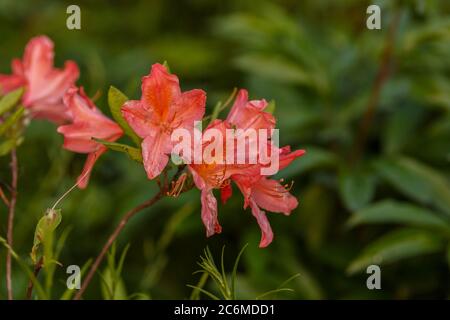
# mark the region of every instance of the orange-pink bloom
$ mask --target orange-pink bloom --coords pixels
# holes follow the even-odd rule
[[[192,130],[194,126],[194,121],[200,121],[205,113],[206,93],[202,90],[196,89],[185,92],[181,92],[178,79],[176,75],[168,73],[167,69],[162,64],[153,64],[150,74],[142,78],[142,93],[141,100],[134,100],[126,102],[122,109],[122,114],[136,134],[143,138],[142,147],[142,153],[144,165],[148,178],[152,179],[159,175],[167,164],[173,145],[171,138],[172,131],[178,128]]]
[[[265,212],[260,208],[273,212],[281,213],[288,215],[297,207],[298,203],[297,199],[289,193],[288,189],[277,180],[270,179],[261,174],[261,169],[270,164],[261,164],[261,158],[258,153],[258,164],[190,164],[188,167],[193,176],[195,184],[201,191],[202,213],[202,218],[208,236],[221,232],[217,211],[217,202],[213,194],[213,189],[219,189],[221,193],[221,199],[225,203],[232,193],[231,181],[235,182],[244,196],[244,208],[250,207],[262,233],[260,247],[267,247],[273,241],[273,233]],[[265,100],[258,100],[248,101],[248,94],[246,90],[240,90],[227,118],[225,121],[216,120],[204,131],[203,136],[210,129],[218,129],[223,132],[228,128],[242,129],[267,130],[267,141],[256,141],[258,145],[268,144],[268,153],[276,152],[279,154],[278,161],[279,170],[285,168],[296,158],[304,154],[305,150],[290,151],[290,147],[278,148],[270,140],[271,130],[275,128],[275,119],[273,115],[264,111],[268,104]],[[235,159],[238,148],[233,148]],[[248,144],[252,143],[250,139],[246,142]],[[236,134],[235,139],[240,139]],[[224,146],[223,151],[228,150]],[[222,156],[226,158],[226,154]]]
[[[62,99],[67,89],[73,85],[79,76],[79,70],[74,61],[66,61],[63,69],[54,68],[54,54],[53,43],[47,36],[38,36],[30,40],[25,49],[23,60],[15,59],[12,62],[12,67],[13,75],[8,75],[0,74],[0,94],[4,94],[23,86],[26,88],[22,100],[23,105],[30,110],[33,117],[46,119],[58,123],[62,123],[70,119],[63,103]]]
[[[85,94],[83,89],[72,87],[66,93],[63,100],[68,111],[68,115],[71,119],[69,124],[58,127],[57,131],[64,135],[64,143],[63,147],[68,150],[79,153],[87,153],[88,155],[82,172],[78,179],[78,186],[83,189],[87,186],[92,169],[95,163],[98,159],[107,149],[105,146],[93,140],[92,138],[102,139],[111,142],[115,141],[123,135],[123,130],[113,121],[104,115]]]

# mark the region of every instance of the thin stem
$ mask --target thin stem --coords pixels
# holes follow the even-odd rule
[[[113,232],[108,239],[94,263],[91,267],[81,286],[80,290],[77,293],[74,298],[74,300],[78,300],[81,298],[96,272],[104,258],[107,252],[129,220],[136,214],[144,209],[149,207],[158,201],[163,197],[165,193],[165,189],[161,189],[155,196],[148,200],[142,203],[136,207],[129,211],[123,216]]]
[[[393,59],[392,55],[394,50],[395,40],[396,35],[400,19],[400,10],[397,10],[394,15],[389,28],[385,45],[382,55],[380,65],[375,79],[372,88],[371,92],[363,118],[360,124],[359,131],[353,152],[351,158],[352,162],[359,159],[364,150],[365,145],[367,140],[370,128],[372,125],[376,108],[379,103],[381,92],[388,79],[391,74],[391,70]]]
[[[35,266],[34,272],[34,276],[36,279],[42,267],[43,263],[43,257],[41,257],[38,262]],[[29,301],[30,300],[32,296],[33,286],[33,282],[31,278],[30,279],[28,283],[26,297]]]
[[[9,201],[4,192],[2,188],[0,186],[0,197],[3,201],[8,208],[10,205]]]
[[[7,242],[12,249],[13,245],[13,226],[17,194],[18,168],[18,164],[16,150],[14,147],[11,152],[11,165],[12,175],[11,190],[11,194],[8,213],[7,232]],[[13,300],[13,295],[11,273],[11,269],[12,257],[11,252],[12,251],[8,250],[6,258],[6,281],[8,300]]]

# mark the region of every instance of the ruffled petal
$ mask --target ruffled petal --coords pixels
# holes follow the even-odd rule
[[[54,104],[60,101],[65,93],[75,82],[79,75],[79,70],[77,65],[72,61],[66,61],[64,70],[54,69],[45,74],[40,74],[39,78],[36,76],[33,81],[29,81],[29,89],[24,97],[24,105],[29,106],[38,102],[49,104]]]
[[[264,99],[260,100],[256,100],[248,102],[248,95],[247,91],[242,89],[239,92],[235,102],[226,120],[238,128],[243,130],[250,129],[258,130],[260,129],[264,129],[268,130],[267,136],[270,137],[271,133],[270,130],[275,128],[275,119],[272,114],[262,111],[267,107],[267,103]]]
[[[298,203],[297,199],[286,190],[278,181],[272,179],[262,178],[253,186],[252,190],[251,197],[258,206],[269,211],[273,212],[284,213],[285,215],[289,215],[293,209],[297,207]]]
[[[255,201],[252,200],[250,203],[251,210],[253,215],[256,219],[259,226],[261,230],[261,238],[259,246],[261,248],[267,247],[273,240],[273,232],[271,228],[270,224],[267,218],[266,213],[259,208]]]
[[[131,100],[132,101],[127,101],[121,109],[121,113],[127,122],[136,134],[143,138],[147,137],[148,135],[152,135],[155,130],[158,130],[154,118],[154,113],[150,110],[144,108],[141,101]]]
[[[203,189],[201,192],[201,202],[202,206],[201,213],[201,217],[206,229],[206,234],[208,238],[216,233],[221,233],[221,227],[218,221],[217,208],[217,201],[214,196],[210,189]]]
[[[194,89],[183,93],[178,96],[175,100],[171,111],[172,125],[175,128],[179,127],[194,128],[194,121],[199,121],[202,119],[205,112],[206,97],[206,93],[202,90],[198,89]]]
[[[160,120],[165,120],[169,112],[174,99],[180,95],[179,79],[175,75],[168,73],[166,68],[160,64],[154,64],[149,75],[142,78],[142,102],[144,103],[144,107],[152,110],[159,116]]]
[[[33,83],[37,84],[41,82],[42,78],[50,72],[53,67],[54,52],[53,48],[54,46],[52,41],[48,37],[44,36],[39,36],[30,40],[26,46],[23,61],[23,65],[24,73],[28,80],[30,84]]]
[[[153,179],[159,175],[164,169],[168,162],[169,156],[167,155],[171,152],[171,147],[170,136],[164,133],[160,132],[155,132],[155,134],[147,136],[142,143],[142,151],[144,167],[146,172],[149,179]]]

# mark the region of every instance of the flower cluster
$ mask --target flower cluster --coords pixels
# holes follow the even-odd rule
[[[164,65],[154,64],[151,68],[150,74],[142,78],[142,94],[140,100],[127,100],[119,110],[126,124],[140,139],[143,166],[149,180],[161,175],[166,169],[176,143],[173,137],[174,132],[181,129],[192,134],[193,139],[192,148],[200,147],[212,153],[213,157],[231,159],[252,157],[258,159],[263,157],[263,150],[271,155],[276,155],[277,167],[282,170],[295,159],[304,154],[304,150],[291,151],[289,146],[279,148],[271,137],[276,125],[276,119],[271,113],[266,111],[268,104],[264,99],[249,101],[247,90],[240,90],[226,119],[214,119],[202,132],[195,124],[205,120],[206,92],[199,89],[182,92],[176,75],[170,73]],[[105,116],[75,83],[79,75],[78,66],[69,60],[62,71],[53,67],[53,43],[45,35],[31,39],[26,47],[23,60],[14,59],[12,63],[13,75],[0,75],[0,95],[21,87],[26,89],[21,101],[29,111],[30,117],[47,119],[59,125],[57,131],[64,136],[64,148],[73,152],[88,154],[83,171],[78,179],[78,186],[83,189],[87,186],[92,169],[97,159],[108,150],[103,142],[113,143],[125,133],[124,124],[119,124]],[[220,161],[189,161],[190,151],[177,154],[183,159],[195,185],[201,192],[201,216],[208,237],[221,232],[218,216],[217,201],[212,190],[219,190],[222,202],[226,202],[232,194],[232,182],[238,187],[244,198],[244,208],[249,207],[261,230],[260,247],[265,247],[273,241],[273,233],[264,210],[289,215],[299,202],[289,191],[289,187],[265,174],[263,169],[271,166],[271,162],[255,161],[234,162]],[[211,138],[213,130],[224,133],[231,130],[233,143],[230,148],[223,140]],[[244,150],[255,141],[259,147],[253,154],[242,154],[238,141],[245,141]],[[262,131],[266,135],[240,138],[249,129]]]

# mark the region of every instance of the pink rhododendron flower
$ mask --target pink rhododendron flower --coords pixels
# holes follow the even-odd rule
[[[298,205],[297,199],[277,180],[269,179],[261,173],[261,168],[271,165],[259,163],[255,164],[189,164],[188,167],[193,176],[195,185],[201,190],[202,214],[202,219],[207,231],[207,237],[220,232],[221,228],[217,216],[217,202],[213,194],[213,189],[221,189],[221,198],[224,203],[228,200],[232,193],[231,181],[235,182],[244,196],[244,208],[250,207],[259,225],[262,234],[260,247],[267,247],[273,241],[273,233],[266,215],[261,208],[269,211],[283,213],[288,216]],[[277,158],[279,170],[285,168],[296,158],[304,154],[304,150],[298,150],[291,152],[289,146],[280,149],[271,143],[271,130],[275,128],[275,119],[273,115],[263,110],[267,107],[267,102],[263,100],[248,101],[248,95],[246,90],[240,90],[233,106],[225,121],[216,120],[204,131],[203,136],[210,129],[218,129],[223,132],[228,128],[242,129],[267,130],[267,141],[256,141],[258,145],[267,144],[269,153],[276,152],[280,155]],[[237,154],[237,148],[233,148],[233,152]],[[252,137],[245,143],[250,144]],[[228,148],[223,147],[224,154]],[[239,138],[237,133],[235,140]],[[226,153],[222,156],[226,159]],[[257,148],[258,152],[262,149]]]
[[[181,128],[192,130],[194,126],[194,121],[200,121],[205,113],[206,93],[202,90],[196,89],[185,92],[181,92],[177,76],[169,73],[163,65],[159,64],[153,64],[150,74],[142,78],[142,95],[141,100],[128,101],[122,108],[122,114],[137,135],[144,139],[142,143],[142,152],[144,165],[148,178],[152,179],[159,175],[165,167],[169,159],[168,155],[172,150],[171,135],[174,129]]]
[[[25,87],[25,92],[22,99],[24,106],[29,109],[34,117],[47,119],[56,123],[62,123],[69,120],[66,108],[64,107],[62,99],[68,88],[72,86],[79,76],[79,71],[75,62],[70,61],[66,61],[64,68],[62,70],[53,67],[54,57],[53,43],[47,36],[38,36],[30,40],[25,49],[23,60],[15,59],[12,62],[13,75],[0,75],[0,94],[4,94],[23,86]]]
[[[79,153],[87,153],[88,155],[82,172],[78,179],[78,187],[85,188],[88,183],[90,174],[95,163],[98,159],[107,149],[105,146],[91,139],[96,138],[112,142],[120,138],[123,134],[122,129],[113,121],[101,113],[91,100],[86,95],[83,90],[72,86],[66,93],[63,100],[71,120],[69,124],[58,127],[57,131],[64,135],[64,143],[63,147],[68,150]]]
[[[266,177],[255,173],[254,169],[239,174],[231,175],[231,180],[235,182],[244,196],[244,208],[250,206],[253,215],[256,219],[261,231],[261,236],[260,247],[266,247],[273,241],[273,233],[265,212],[261,208],[271,212],[282,213],[286,215],[290,215],[291,211],[297,207],[298,203],[297,199],[289,193],[288,189],[278,181]],[[297,150],[291,153],[289,147],[285,147],[279,150],[280,154],[279,163],[279,170],[281,170],[290,164],[296,158],[301,156],[306,152],[303,150]],[[230,197],[231,193],[225,196]]]

